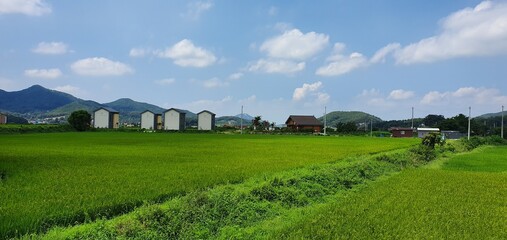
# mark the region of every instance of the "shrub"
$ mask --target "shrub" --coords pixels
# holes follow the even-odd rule
[[[445,139],[444,141],[439,133],[430,133],[425,136],[424,136],[422,140],[422,144],[432,149],[434,149],[435,145],[437,145],[437,144],[441,146],[445,144]]]
[[[426,145],[422,145],[424,144],[411,148],[409,151],[413,159],[419,162],[428,162],[435,159],[436,158],[436,154],[434,149]]]
[[[78,131],[85,131],[89,129],[90,128],[91,120],[91,116],[87,111],[83,110],[80,110],[72,112],[68,119],[69,124],[75,129]]]

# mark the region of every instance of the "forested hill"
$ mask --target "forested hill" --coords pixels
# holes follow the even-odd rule
[[[370,120],[371,120],[375,122],[380,122],[383,120],[375,116],[364,112],[358,111],[334,111],[329,113],[326,116],[327,125],[330,126],[334,126],[339,123],[346,123],[350,122],[357,123],[363,123],[368,122],[369,124]],[[324,118],[323,116],[319,118],[318,119],[322,122],[324,122]]]

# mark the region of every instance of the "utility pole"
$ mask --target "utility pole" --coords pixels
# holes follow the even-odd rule
[[[413,130],[414,126],[414,107],[412,107],[412,117],[411,119],[412,121],[411,127]]]
[[[242,135],[243,133],[243,104],[241,107],[241,111],[240,126],[240,131]]]
[[[324,135],[326,135],[327,121],[327,106],[325,106],[324,119]]]
[[[503,140],[504,136],[504,107],[502,104],[502,111],[501,126],[501,137]]]
[[[469,141],[470,137],[470,129],[471,115],[471,107],[469,107],[469,111],[468,124],[468,136],[467,138]]]

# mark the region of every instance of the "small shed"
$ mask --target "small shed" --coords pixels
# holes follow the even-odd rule
[[[106,128],[115,129],[119,127],[119,112],[111,108],[103,107],[99,107],[101,108],[96,109],[93,114],[93,126],[96,128]]]
[[[443,130],[440,132],[444,135],[445,139],[459,139],[466,136],[467,135],[458,131]]]
[[[0,124],[6,124],[7,122],[7,115],[0,113]]]
[[[418,137],[420,138],[424,138],[427,134],[434,132],[435,133],[439,133],[440,131],[440,129],[438,128],[417,128]]]
[[[215,127],[215,114],[209,111],[205,110],[203,110],[197,114],[198,122],[198,130],[213,130]]]
[[[162,114],[155,113],[151,111],[147,110],[141,113],[141,129],[158,130],[162,129]]]
[[[310,130],[314,132],[321,132],[323,128],[323,124],[314,116],[306,115],[290,115],[286,121],[287,128],[289,128],[295,131],[308,131]]]
[[[164,129],[167,130],[177,130],[181,131],[185,129],[185,118],[186,114],[183,110],[174,108],[171,108],[164,112]]]
[[[413,137],[413,134],[414,132],[412,128],[392,127],[394,128],[390,128],[389,130],[391,133],[393,138],[394,137]]]

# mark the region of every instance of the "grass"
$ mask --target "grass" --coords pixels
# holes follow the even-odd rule
[[[444,163],[442,169],[426,168],[405,171],[384,180],[375,182],[363,188],[338,196],[334,202],[309,209],[307,212],[293,215],[283,227],[273,228],[273,223],[263,229],[271,234],[269,238],[298,239],[308,238],[315,239],[507,239],[507,188],[507,168],[505,163],[507,159],[507,147],[490,147],[479,149],[470,154],[457,155]]]
[[[506,147],[491,147],[486,149],[480,149],[476,154],[470,154],[460,155],[453,158],[452,161],[448,161],[444,163],[442,168],[447,170],[468,171],[491,172],[503,172],[507,171],[507,158],[506,154],[507,152]]]
[[[402,139],[346,137],[285,136],[197,134],[162,134],[98,132],[94,133],[65,133],[10,135],[2,135],[0,141],[0,237],[17,236],[27,233],[44,231],[54,225],[72,225],[103,217],[109,217],[128,212],[145,202],[161,201],[177,195],[220,184],[241,182],[253,176],[266,175],[293,168],[339,160],[351,155],[368,154],[407,147],[416,143],[417,139]]]

